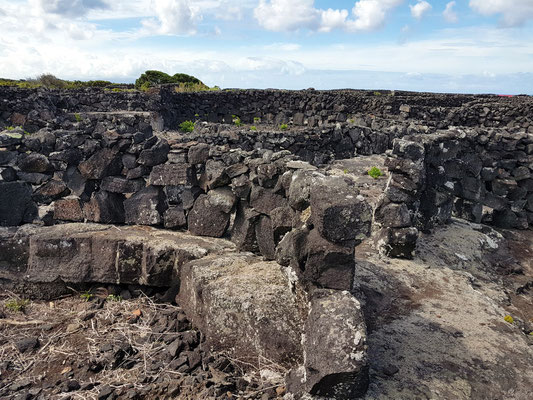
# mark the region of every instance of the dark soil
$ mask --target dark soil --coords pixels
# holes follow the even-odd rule
[[[131,299],[132,293],[126,290],[119,295],[109,295],[106,289],[100,288],[90,292],[79,293],[50,302],[36,301],[25,304],[14,293],[3,293],[0,298],[0,399],[229,399],[234,398],[269,399],[284,395],[282,380],[273,383],[272,376],[282,376],[283,371],[270,370],[269,379],[261,379],[261,374],[221,354],[207,355],[203,346],[203,335],[193,328],[180,308],[174,305],[158,303],[141,293],[133,293],[139,296]]]

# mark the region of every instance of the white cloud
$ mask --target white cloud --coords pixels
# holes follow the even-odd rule
[[[314,31],[328,32],[337,28],[343,29],[349,32],[370,31],[381,28],[384,24],[389,11],[403,2],[405,0],[360,0],[355,3],[352,12],[352,19],[349,18],[349,11],[344,9],[330,9],[324,10],[315,8],[314,0],[260,0],[259,4],[254,10],[254,16],[262,27],[272,31],[297,31],[303,29]]]
[[[314,0],[260,0],[259,4],[254,10],[254,16],[263,27],[272,31],[293,31],[306,28],[313,30],[319,28],[319,14],[318,10],[314,8]]]
[[[447,3],[445,10],[443,12],[443,16],[446,21],[450,23],[454,23],[458,22],[458,16],[456,12],[453,9],[456,4],[456,2],[454,1],[450,1],[452,2]]]
[[[97,9],[108,9],[109,5],[105,2],[101,0],[33,0],[29,3],[38,7],[47,13],[61,15],[71,17],[80,17],[86,15],[89,11]]]
[[[346,24],[346,20],[348,16],[348,10],[339,10],[327,9],[329,10],[322,11],[321,14],[320,28],[318,29],[322,32],[328,32],[334,29],[339,28],[344,28]]]
[[[419,0],[417,4],[413,6],[414,5],[409,5],[411,11],[411,15],[415,18],[419,20],[421,20],[424,15],[432,9],[432,7],[427,1]]]
[[[197,23],[202,19],[198,9],[192,6],[189,0],[154,0],[153,9],[156,15],[156,18],[147,19],[142,21],[143,26],[148,29],[148,32],[165,35],[188,35],[196,33],[196,29]]]
[[[347,21],[348,30],[353,31],[369,31],[381,28],[385,23],[386,17],[388,12],[404,1],[402,0],[361,0],[356,2],[352,11],[355,18],[353,21]]]
[[[263,46],[264,49],[267,50],[282,51],[287,52],[296,51],[300,49],[302,45],[295,43],[274,43],[272,44]]]
[[[506,26],[518,26],[523,24],[533,18],[533,0],[470,0],[469,4],[472,9],[481,14],[487,16],[498,14],[500,14],[502,24]]]

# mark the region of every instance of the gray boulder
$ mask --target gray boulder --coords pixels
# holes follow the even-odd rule
[[[150,225],[160,225],[162,222],[162,214],[167,208],[164,194],[161,188],[149,186],[134,194],[128,199],[124,201],[125,217],[125,221],[127,224]]]
[[[87,221],[106,223],[124,223],[125,219],[124,202],[124,198],[121,194],[107,192],[102,190],[92,194],[90,201],[84,204],[83,207],[84,216]]]
[[[147,166],[154,166],[165,163],[168,158],[168,154],[170,150],[170,147],[167,141],[163,139],[158,139],[152,147],[145,149],[141,152],[137,161],[140,164]]]
[[[17,164],[21,171],[33,173],[43,173],[51,171],[53,168],[50,162],[47,157],[41,154],[37,153],[32,153],[27,155],[19,157]]]
[[[191,186],[196,184],[196,174],[194,168],[193,168],[187,164],[161,164],[163,165],[158,165],[153,168],[148,181],[148,184],[158,186],[162,186],[173,185],[171,186],[186,185]]]
[[[32,190],[31,185],[23,182],[4,182],[0,181],[0,226],[17,226],[21,224],[31,222],[37,215],[37,208],[32,199]]]
[[[326,240],[320,235],[317,229],[312,229],[306,239],[305,248],[306,257],[304,267],[300,273],[304,281],[321,287],[334,289],[351,290],[353,283],[355,268],[354,246],[341,246]]]
[[[305,324],[303,345],[304,357],[304,364],[297,369],[292,370],[287,376],[287,390],[298,398],[307,398],[308,394],[315,396],[340,400],[348,400],[360,398],[364,395],[368,387],[369,379],[368,374],[369,370],[366,335],[366,326],[359,302],[347,291],[322,290],[314,290],[310,297],[310,310]]]
[[[301,336],[303,323],[299,309],[305,305],[300,303],[296,289],[293,293],[291,281],[275,262],[264,262],[251,254],[235,254],[223,256],[210,257],[185,264],[182,268],[180,278],[181,283],[179,293],[176,299],[194,325],[199,328],[206,338],[205,347],[212,352],[225,352],[233,358],[244,360],[252,365],[257,365],[261,356],[281,366],[289,367],[299,364],[302,360]]]
[[[82,176],[87,179],[101,179],[106,176],[111,175],[119,175],[121,171],[122,165],[121,157],[118,157],[115,151],[106,148],[101,150],[94,154],[88,159],[79,164],[78,168]]]
[[[222,237],[228,228],[230,220],[230,214],[224,211],[220,206],[214,205],[209,201],[209,197],[206,195],[200,195],[196,200],[193,207],[188,214],[188,227],[190,232],[194,235],[216,237]]]
[[[370,230],[372,217],[372,210],[370,206],[358,192],[358,190],[352,185],[347,183],[344,179],[336,177],[328,177],[317,181],[311,188],[310,205],[311,203],[311,216],[313,224],[323,237],[330,241],[335,243],[360,242],[370,234]]]

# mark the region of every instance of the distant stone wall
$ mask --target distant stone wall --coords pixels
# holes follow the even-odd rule
[[[163,87],[146,93],[135,91],[117,91],[95,88],[80,90],[68,90],[24,89],[0,87],[0,126],[22,126],[31,133],[49,124],[58,123],[55,119],[66,113],[124,110],[131,111],[152,111],[160,114],[167,129],[174,129],[185,120],[195,120],[231,123],[234,114],[246,123],[254,123],[255,118],[277,125],[284,123],[312,127],[339,122],[345,122],[353,117],[369,115],[397,120],[416,120],[433,127],[443,129],[451,126],[518,127],[533,132],[533,103],[529,97],[521,96],[510,98],[491,96],[458,95],[404,92],[341,90],[322,91],[306,90],[301,91],[240,89],[209,92],[185,93],[176,93],[172,87]]]

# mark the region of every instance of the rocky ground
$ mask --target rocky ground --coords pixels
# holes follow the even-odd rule
[[[527,400],[533,397],[533,231],[503,231],[503,235],[485,226],[455,220],[449,225],[438,228],[430,235],[420,237],[418,256],[413,260],[382,259],[370,247],[357,247],[358,256],[364,259],[357,269],[358,290],[364,303],[369,333],[369,358],[371,362],[371,384],[365,399],[486,399]]]
[[[7,399],[190,399],[206,399],[223,398],[270,399],[283,395],[282,375],[286,372],[266,360],[261,370],[243,375],[241,362],[227,357],[221,354],[207,357],[202,349],[202,336],[191,325],[179,307],[155,302],[155,298],[126,290],[119,291],[115,288],[95,288],[90,291],[79,293],[54,301],[24,303],[13,293],[3,293],[1,300],[3,306],[0,317],[0,399]]]
[[[454,219],[451,224],[436,229],[419,240],[418,254],[414,260],[389,259],[378,256],[370,241],[357,248],[356,292],[363,303],[367,319],[371,383],[365,399],[497,399],[526,400],[532,398],[533,378],[533,231],[500,231]],[[270,399],[284,397],[283,376],[286,371],[265,359],[263,367],[251,374],[242,375],[242,362],[220,355],[208,357],[202,352],[202,335],[193,328],[178,306],[157,302],[158,295],[149,297],[138,291],[115,287],[95,288],[87,292],[75,292],[70,296],[49,302],[16,303],[14,293],[4,293],[1,298],[0,329],[0,399],[93,399],[178,398],[182,399],[233,398]],[[22,305],[22,310],[16,312],[14,304]]]

